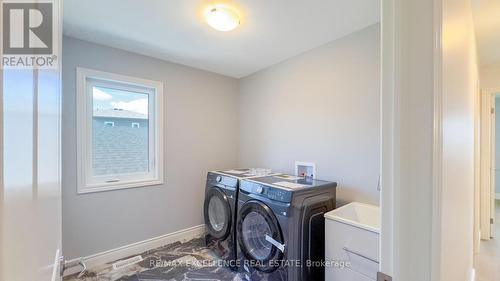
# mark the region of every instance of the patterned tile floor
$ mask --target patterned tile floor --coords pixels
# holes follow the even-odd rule
[[[146,252],[141,254],[144,260],[142,262],[114,271],[112,266],[113,262],[90,270],[86,275],[81,278],[77,278],[76,274],[64,278],[64,281],[161,281],[165,280],[172,281],[190,280],[231,281],[240,281],[245,280],[242,274],[234,272],[227,268],[221,266],[217,266],[217,260],[213,255],[211,251],[204,246],[204,239],[200,237],[184,243],[177,242],[169,245]]]

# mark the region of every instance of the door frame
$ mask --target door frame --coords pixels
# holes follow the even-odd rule
[[[480,125],[481,153],[480,175],[481,179],[480,198],[480,230],[482,240],[490,240],[494,235],[490,219],[494,219],[495,211],[495,207],[494,203],[495,197],[495,173],[492,172],[495,168],[495,157],[493,157],[495,150],[495,122],[494,118],[497,113],[492,110],[496,110],[494,100],[496,95],[500,93],[500,87],[481,90],[481,118]]]
[[[397,138],[399,125],[397,116],[399,112],[397,92],[398,71],[399,67],[397,64],[396,49],[399,45],[398,38],[400,35],[397,29],[400,13],[397,6],[396,0],[381,0],[381,87],[380,91],[381,99],[380,105],[381,109],[380,117],[381,121],[380,181],[381,190],[380,197],[381,219],[380,247],[380,258],[379,271],[396,279],[396,266],[395,262],[399,260],[398,251],[395,250],[395,243],[397,225],[396,224],[397,220],[395,188],[398,172],[397,164],[399,139]]]
[[[405,209],[406,199],[400,190],[403,179],[401,173],[408,172],[407,168],[401,165],[407,161],[402,153],[403,145],[401,138],[402,131],[401,126],[403,113],[402,99],[405,86],[403,78],[408,72],[402,54],[406,38],[402,26],[405,22],[404,13],[409,1],[387,0],[381,0],[381,116],[381,146],[380,169],[381,183],[380,206],[381,212],[380,253],[380,260],[379,271],[392,277],[392,280],[403,280],[408,272],[402,272],[408,265],[407,253],[399,251],[402,245],[401,238],[408,234],[409,230],[405,228],[403,220],[408,214],[401,212]],[[430,275],[432,280],[439,280],[440,274],[441,244],[441,202],[442,132],[442,24],[442,0],[432,0],[433,10],[433,77],[434,81],[433,86],[433,136],[432,181],[432,224],[431,237],[432,265]]]
[[[4,162],[9,162],[4,152],[6,149],[4,140],[7,135],[4,131],[5,113],[4,94],[4,74],[8,71],[19,71],[15,69],[9,70],[0,69],[0,279],[11,276],[3,270],[14,263],[20,263],[15,259],[8,259],[10,253],[16,251],[16,254],[29,253],[39,258],[36,264],[30,264],[25,267],[27,274],[20,276],[36,275],[37,280],[54,281],[62,281],[61,272],[64,260],[62,254],[62,232],[61,155],[61,126],[62,118],[61,114],[62,82],[62,41],[63,37],[62,30],[63,0],[53,0],[54,11],[59,19],[57,27],[53,27],[54,34],[58,34],[57,47],[57,56],[59,66],[54,69],[32,69],[33,81],[32,96],[33,100],[32,104],[23,105],[23,114],[30,115],[32,135],[29,145],[32,161],[26,164],[31,167],[31,177],[25,180],[31,185],[30,193],[11,195],[8,200],[9,188],[5,186]],[[19,242],[6,241],[7,237],[4,219],[8,217],[17,216],[16,210],[9,214],[4,206],[5,199],[16,203],[22,200],[26,203],[29,197],[30,203],[23,206],[31,208],[28,212],[35,210],[33,214],[34,221],[21,221],[19,229],[29,229],[37,233],[43,233],[43,237],[35,235],[38,239],[33,247],[25,248],[29,243],[21,243],[25,237],[19,237]],[[55,159],[56,164],[52,163],[47,166],[51,169],[50,175],[44,174],[40,177],[41,171],[39,162],[43,162],[46,158]],[[50,89],[39,82],[41,75],[51,75],[51,79],[57,79],[57,85]],[[41,153],[40,145],[48,140],[53,141],[52,137],[58,139],[50,144],[57,148],[56,152],[49,150]],[[54,218],[55,222],[49,223],[37,223],[47,217]],[[51,248],[49,254],[45,245],[55,246],[56,249]],[[5,250],[2,244],[11,244],[10,249]],[[57,240],[55,244],[45,238]],[[56,93],[56,97],[50,96],[48,94]],[[45,130],[49,124],[52,130]],[[18,229],[9,231],[15,234]],[[17,278],[20,273],[14,273]],[[53,212],[57,212],[55,219]],[[47,118],[50,114],[53,118]],[[46,208],[50,204],[51,208]],[[21,249],[21,253],[17,250]]]

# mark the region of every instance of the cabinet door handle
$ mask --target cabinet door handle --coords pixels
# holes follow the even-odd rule
[[[343,247],[343,250],[347,252],[355,255],[368,260],[373,262],[379,264],[379,261],[362,254],[356,251],[350,249],[346,247]]]

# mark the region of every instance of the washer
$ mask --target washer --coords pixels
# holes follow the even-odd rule
[[[336,200],[336,183],[284,175],[277,175],[255,178],[241,180],[238,196],[238,207],[237,230],[239,263],[245,273],[248,280],[288,280],[292,281],[303,280],[324,280],[324,268],[321,264],[324,260],[325,228],[324,214],[334,209]]]
[[[212,250],[224,263],[227,266],[234,270],[238,269],[237,260],[236,219],[236,210],[239,182],[242,179],[257,176],[251,173],[251,169],[234,169],[223,171],[213,171],[208,173],[206,182],[204,208],[204,216],[207,232],[205,239],[206,246]]]

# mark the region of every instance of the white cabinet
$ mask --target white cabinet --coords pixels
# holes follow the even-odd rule
[[[379,266],[379,215],[380,211],[378,207],[359,203],[352,203],[325,214],[326,224],[325,229],[326,233],[325,240],[325,256],[328,263],[326,270],[325,277],[325,281],[364,281],[375,280]],[[337,266],[340,264],[346,265],[345,267]]]

